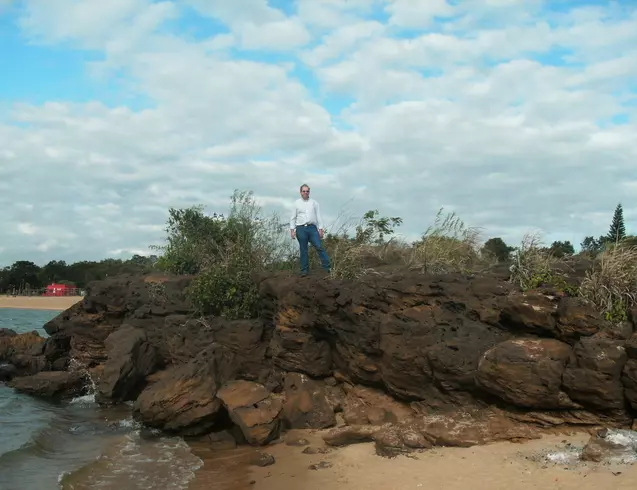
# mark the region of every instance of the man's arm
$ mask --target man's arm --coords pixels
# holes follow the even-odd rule
[[[297,208],[296,203],[295,201],[292,213],[290,219],[289,228],[290,226],[290,234],[292,238],[295,238],[296,223],[297,215]]]

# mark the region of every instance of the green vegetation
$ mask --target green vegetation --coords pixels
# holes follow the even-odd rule
[[[324,242],[332,264],[331,277],[354,280],[370,273],[382,273],[384,269],[418,271],[424,274],[474,273],[486,270],[498,263],[508,267],[511,280],[522,292],[541,288],[587,299],[611,322],[626,321],[628,310],[637,304],[637,237],[626,234],[622,206],[617,205],[607,235],[597,238],[586,236],[577,255],[571,241],[555,241],[546,247],[537,235],[526,235],[518,246],[510,246],[500,236],[483,240],[481,230],[467,225],[454,213],[446,213],[441,209],[419,239],[409,242],[399,237],[397,231],[403,222],[402,218],[383,216],[379,210],[369,210],[358,220],[344,220],[327,231]],[[90,281],[124,273],[141,274],[155,271],[194,276],[187,293],[195,309],[202,315],[213,315],[233,319],[252,318],[259,314],[258,278],[265,273],[287,271],[295,274],[298,269],[298,244],[289,237],[287,223],[274,214],[265,217],[250,192],[234,192],[227,215],[214,213],[208,216],[200,206],[183,209],[170,209],[164,244],[154,247],[158,255],[149,257],[136,256],[126,261],[109,259],[98,262],[80,262],[68,265],[62,261],[52,261],[42,267],[25,260],[0,270],[0,292],[41,288],[52,282],[70,282],[83,289]],[[590,261],[590,266],[583,277],[572,278],[576,261]],[[310,263],[313,268],[319,267],[316,255],[310,251]]]

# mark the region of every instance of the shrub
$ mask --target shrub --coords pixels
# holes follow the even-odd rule
[[[453,212],[443,215],[442,208],[436,216],[434,223],[423,234],[421,239],[414,244],[410,255],[407,259],[410,268],[429,274],[440,274],[454,272],[468,272],[485,265],[480,255],[481,241],[481,229],[473,227],[468,227]]]
[[[187,292],[190,300],[199,313],[212,314],[229,318],[247,318],[256,315],[258,310],[256,288],[252,275],[266,270],[283,269],[290,266],[292,251],[286,224],[281,222],[276,214],[264,217],[251,192],[234,192],[228,216],[216,214],[206,217],[201,206],[180,210],[170,209],[168,222],[166,244],[157,248],[164,253],[158,261],[158,267],[173,274],[191,274],[196,276]]]
[[[627,309],[637,304],[637,247],[633,247],[619,244],[615,246],[609,246],[597,256],[596,263],[587,273],[579,288],[581,296],[591,301],[605,316],[608,321],[624,321],[627,317]]]
[[[552,249],[544,247],[538,234],[525,234],[519,247],[513,252],[510,281],[517,284],[523,292],[532,289],[544,286],[552,286],[569,292],[571,288],[566,281],[564,270],[566,263],[554,255]]]
[[[339,278],[356,278],[372,271],[375,266],[383,265],[400,259],[401,255],[396,251],[400,249],[399,241],[393,236],[396,230],[402,223],[402,217],[385,217],[380,215],[378,210],[368,210],[354,226],[354,219],[345,219],[340,222],[335,232],[330,230],[325,236],[324,245],[330,258],[331,266],[331,276]],[[354,227],[354,233],[351,237],[348,231]],[[317,261],[311,254],[311,263]]]

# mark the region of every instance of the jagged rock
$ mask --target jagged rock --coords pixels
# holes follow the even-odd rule
[[[556,313],[557,322],[556,326],[557,336],[563,340],[568,341],[575,341],[582,337],[586,337],[591,336],[608,326],[603,319],[587,301],[582,298],[576,297],[562,297],[559,301]]]
[[[270,454],[258,450],[255,454],[250,455],[248,463],[253,466],[264,467],[273,465],[276,461],[274,456]]]
[[[408,453],[414,450],[419,450],[431,448],[432,444],[414,425],[401,425],[399,426],[393,425],[387,426],[374,434],[373,439],[375,443],[376,452],[379,456],[388,457],[393,457],[402,454]]]
[[[288,373],[285,377],[285,402],[283,406],[283,417],[287,427],[295,429],[311,428],[316,429],[328,428],[336,424],[333,408],[329,403],[322,386],[305,375],[298,373]]]
[[[143,390],[134,404],[134,416],[148,426],[161,429],[168,432],[194,436],[207,433],[215,426],[222,404],[216,395],[218,389],[229,379],[233,379],[236,373],[234,356],[225,349],[219,346],[213,345],[203,350],[192,362],[171,367],[161,373],[156,380]]]
[[[530,333],[554,336],[556,333],[556,313],[558,305],[555,299],[551,299],[544,295],[536,292],[531,292],[523,295],[516,295],[509,297],[507,301],[503,305],[500,316],[500,323],[507,328],[516,331],[523,333]]]
[[[38,373],[46,368],[46,361],[42,355],[42,350],[45,340],[35,331],[20,334],[16,334],[13,330],[7,329],[3,329],[3,333],[0,337],[0,363],[5,363],[13,365],[15,369],[14,375],[24,376]]]
[[[248,381],[239,380],[229,382],[218,391],[217,396],[222,402],[233,422],[240,428],[248,443],[256,445],[264,445],[278,437],[280,426],[279,414],[282,409],[283,403],[280,397],[274,396],[262,385]]]
[[[383,426],[359,425],[350,425],[333,429],[322,436],[325,443],[331,446],[343,446],[357,443],[372,442],[375,434],[382,429]]]
[[[354,281],[307,277],[302,279],[281,273],[257,278],[262,308],[260,318],[236,321],[194,315],[184,293],[192,278],[154,275],[113,277],[90,284],[85,298],[44,326],[51,337],[31,350],[14,355],[10,362],[19,370],[68,369],[77,362],[94,373],[102,392],[116,399],[134,398],[138,381],[149,382],[135,402],[135,416],[152,426],[187,435],[228,429],[238,441],[244,437],[232,423],[216,392],[230,381],[241,380],[263,386],[271,400],[289,400],[275,419],[293,421],[290,425],[309,426],[330,425],[334,412],[342,411],[348,421],[377,429],[389,424],[406,426],[403,418],[419,413],[440,414],[477,408],[494,401],[507,410],[509,423],[520,425],[522,420],[539,426],[621,424],[627,419],[626,402],[636,400],[634,363],[637,339],[622,340],[630,330],[609,334],[609,327],[582,300],[539,291],[518,293],[504,270],[478,275],[449,274],[432,277],[415,272],[393,273],[389,270]],[[132,335],[129,346],[149,345],[165,363],[166,369],[140,379],[154,369],[130,370],[134,347],[121,357],[110,354],[107,339],[115,339]],[[488,439],[485,435],[459,431],[462,437],[454,439],[444,429],[412,428],[431,443],[471,443]],[[328,380],[312,379],[318,388],[297,396],[285,387],[290,372]],[[539,341],[543,358],[534,357],[531,340]],[[16,337],[7,331],[0,336],[0,342]],[[355,390],[374,394],[370,402],[363,396]],[[490,430],[502,430],[492,423],[483,425]],[[514,349],[510,341],[524,342]],[[565,362],[565,349],[572,349]],[[123,334],[128,328],[136,334]]]
[[[395,400],[390,396],[377,390],[367,387],[346,385],[345,390],[347,394],[343,403],[343,417],[346,423],[350,425],[362,425],[366,424],[379,425],[402,422],[409,419],[412,415],[412,410],[407,406]]]
[[[311,442],[307,439],[306,439],[304,431],[296,429],[292,429],[285,434],[284,439],[285,444],[289,446],[308,446]]]
[[[135,400],[144,386],[146,377],[154,372],[161,364],[156,348],[148,342],[145,331],[128,326],[124,326],[109,335],[105,341],[105,345],[108,358],[106,362],[102,373],[97,384],[97,400],[103,402],[117,402]]]
[[[576,343],[563,375],[563,383],[564,389],[573,401],[577,402],[588,408],[599,409],[618,409],[624,407],[624,393],[621,379],[622,371],[627,360],[626,351],[621,342],[606,339],[592,338],[584,338]]]
[[[630,430],[617,430],[601,429],[589,439],[582,452],[581,459],[585,461],[603,462],[610,463],[626,463],[631,464],[637,462],[637,432]]]
[[[629,359],[626,363],[624,367],[621,379],[624,389],[624,393],[632,408],[637,410],[637,359]]]
[[[17,375],[17,370],[15,366],[7,363],[2,363],[4,364],[0,364],[0,382],[5,382],[10,380]]]
[[[7,384],[18,391],[35,396],[51,398],[72,398],[83,395],[86,391],[86,380],[83,374],[77,371],[45,371],[33,375],[16,377]]]
[[[505,401],[521,407],[557,409],[562,408],[570,408],[575,405],[561,389],[562,375],[572,350],[569,345],[555,339],[517,339],[503,342],[498,344],[484,354],[479,363],[476,379],[478,386]]]

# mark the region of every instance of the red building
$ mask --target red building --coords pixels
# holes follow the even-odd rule
[[[77,290],[74,285],[63,284],[53,283],[46,287],[46,292],[42,295],[47,296],[64,296],[75,295]]]

